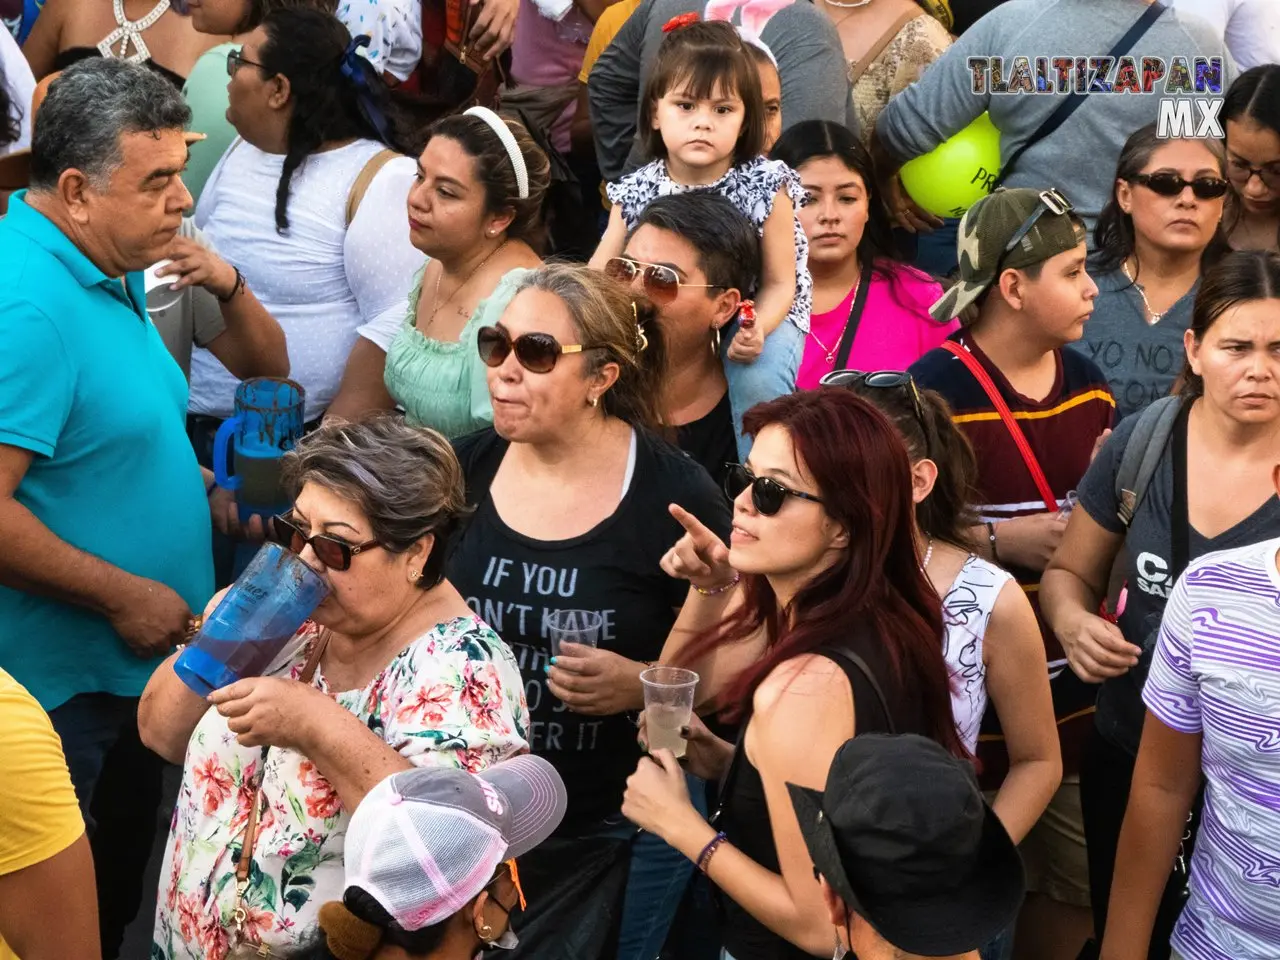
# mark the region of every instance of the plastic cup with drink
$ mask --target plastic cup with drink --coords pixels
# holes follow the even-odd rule
[[[669,748],[677,759],[685,755],[687,742],[680,732],[691,723],[696,688],[699,678],[698,674],[686,669],[667,666],[658,666],[647,669],[640,674],[644,695],[646,731],[649,751]]]
[[[562,643],[572,643],[597,648],[603,625],[603,617],[599,612],[580,610],[557,610],[547,615],[547,632],[550,642],[552,658],[560,657]]]
[[[270,541],[264,545],[201,626],[199,632],[174,663],[174,670],[186,685],[203,696],[246,677],[261,675],[328,594],[327,584],[297,555]]]
[[[169,309],[179,303],[185,293],[184,289],[173,290],[172,286],[180,277],[176,275],[161,276],[156,272],[173,263],[169,258],[158,262],[147,268],[144,273],[144,289],[148,314],[159,313]]]

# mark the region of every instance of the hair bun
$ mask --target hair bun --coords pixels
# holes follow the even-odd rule
[[[326,938],[327,945],[331,953],[340,960],[369,960],[381,944],[383,932],[379,927],[357,916],[341,902],[331,901],[322,905],[319,912],[319,921]]]

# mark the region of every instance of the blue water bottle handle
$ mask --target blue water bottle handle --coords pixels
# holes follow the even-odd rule
[[[241,484],[241,478],[229,475],[227,469],[227,458],[228,448],[236,431],[240,426],[242,417],[236,415],[223,421],[216,433],[213,444],[213,465],[216,484],[224,489],[233,491],[239,488]]]

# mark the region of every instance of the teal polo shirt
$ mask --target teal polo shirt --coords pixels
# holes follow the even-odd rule
[[[35,454],[15,497],[60,539],[132,574],[169,585],[199,614],[212,594],[211,522],[202,476],[186,433],[187,383],[146,314],[142,273],[109,279],[51,221],[25,203],[25,191],[13,195],[0,226],[0,442]],[[77,694],[96,692],[137,697],[161,659],[138,659],[104,617],[83,608],[0,585],[0,664],[50,711]],[[8,548],[0,529],[0,550]]]

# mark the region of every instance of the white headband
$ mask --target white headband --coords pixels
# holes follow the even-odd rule
[[[766,45],[758,34],[746,27],[738,26],[737,31],[743,41],[750,44],[763,52],[771,62],[776,70],[780,70],[778,63],[775,56],[767,44]]]
[[[465,111],[464,115],[475,116],[483,120],[496,134],[507,152],[514,170],[520,199],[527,199],[529,195],[528,173],[524,159],[514,136],[506,124],[498,115],[488,108],[476,106]]]

